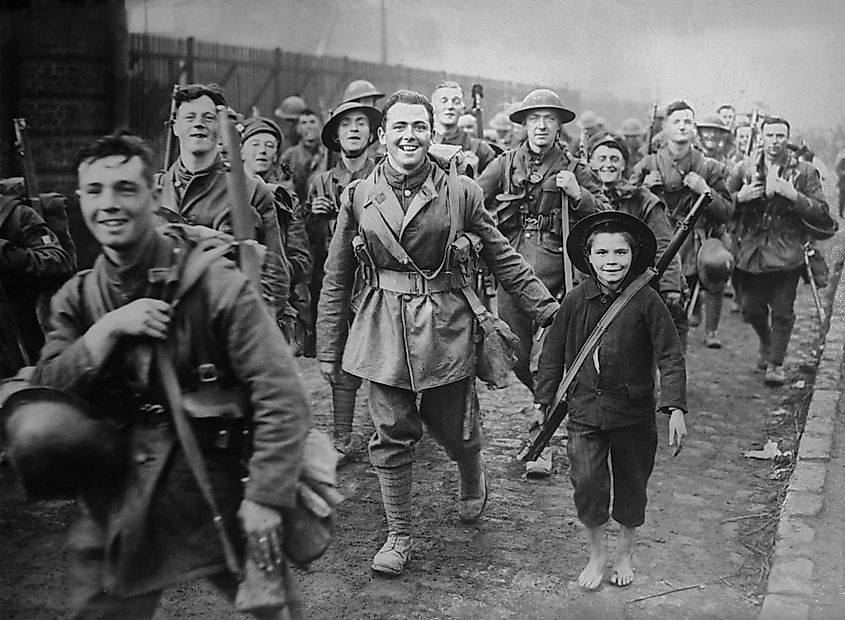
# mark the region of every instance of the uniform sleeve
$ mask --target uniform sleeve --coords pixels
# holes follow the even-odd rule
[[[479,235],[483,243],[481,256],[487,266],[502,286],[533,319],[538,325],[547,325],[560,306],[543,283],[536,276],[532,268],[499,231],[490,213],[483,207],[481,190],[472,180],[464,178],[469,222],[465,222],[466,229]]]
[[[641,291],[648,296],[645,303],[645,322],[650,335],[654,350],[655,360],[660,371],[660,381],[661,387],[659,409],[666,411],[670,408],[677,408],[687,412],[686,393],[686,365],[679,337],[670,313],[655,291],[646,287]]]
[[[726,168],[714,160],[707,160],[707,174],[705,180],[710,189],[710,194],[711,200],[706,206],[706,212],[709,217],[721,223],[727,222],[731,219],[734,210],[734,206],[731,194],[727,188],[726,182],[727,172]]]
[[[570,209],[578,214],[579,218],[598,212],[611,209],[608,199],[605,195],[599,180],[589,167],[579,162],[574,169],[574,173],[581,189],[581,198],[576,202],[570,200]]]
[[[792,206],[799,216],[810,224],[825,228],[833,226],[829,212],[829,206],[824,196],[823,189],[818,175],[813,173],[811,164],[801,163],[798,168],[799,173],[794,182],[798,195]]]
[[[43,281],[47,284],[58,283],[68,278],[74,271],[73,260],[62,247],[58,239],[37,212],[23,204],[18,204],[6,220],[0,236],[0,272],[5,275],[31,278],[38,281]]]
[[[353,215],[350,193],[357,184],[353,182],[344,192],[338,214],[335,232],[331,240],[324,268],[324,276],[318,304],[317,331],[317,357],[320,361],[337,362],[341,360],[348,333],[349,308],[357,263],[352,244],[357,231],[357,224]]]
[[[494,150],[487,143],[483,141],[480,141],[477,149],[477,153],[479,160],[479,174],[483,173],[490,163],[495,159],[496,155]]]
[[[534,402],[547,405],[551,404],[565,372],[566,331],[570,321],[572,301],[572,295],[566,295],[560,309],[546,333],[538,364],[538,370],[535,382]]]
[[[646,155],[636,164],[628,180],[635,186],[641,186],[645,177],[651,170],[651,162],[654,158],[652,156]]]
[[[653,232],[657,242],[656,261],[660,260],[668,246],[674,234],[674,230],[669,221],[664,203],[653,194],[642,187],[641,191],[645,193],[645,199],[649,203],[646,207],[645,222]],[[679,258],[676,254],[660,278],[659,289],[661,293],[670,292],[681,292],[681,266]]]
[[[243,496],[252,501],[273,507],[294,506],[296,501],[296,489],[302,458],[304,440],[311,426],[311,414],[305,389],[299,377],[292,352],[252,288],[241,274],[230,267],[213,266],[203,278],[217,283],[207,288],[213,292],[211,302],[214,308],[213,327],[225,343],[229,361],[236,379],[249,389],[252,407],[253,452],[248,464],[249,475]],[[219,283],[225,279],[230,283],[221,292]]]
[[[501,182],[504,166],[504,156],[500,155],[486,166],[476,180],[482,191],[484,204],[488,209],[492,209],[495,198],[502,190],[502,186]]]

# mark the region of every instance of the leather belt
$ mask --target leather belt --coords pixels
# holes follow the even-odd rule
[[[370,283],[371,286],[393,292],[407,294],[425,294],[442,292],[459,288],[452,285],[450,273],[442,273],[431,279],[426,279],[422,275],[412,271],[396,271],[376,268],[374,271],[376,276],[375,281]]]

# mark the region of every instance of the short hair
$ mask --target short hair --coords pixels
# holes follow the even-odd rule
[[[153,185],[155,165],[153,152],[144,140],[126,131],[122,131],[104,136],[89,144],[78,151],[74,163],[74,169],[78,170],[82,164],[88,164],[112,156],[122,156],[125,163],[134,157],[138,157],[143,165],[143,176],[150,186]]]
[[[780,124],[784,124],[787,128],[787,135],[791,134],[791,126],[789,122],[785,119],[781,117],[775,116],[766,116],[763,120],[760,126],[760,131],[762,133],[766,125]]]
[[[227,102],[221,87],[215,83],[204,84],[200,83],[196,83],[180,87],[173,95],[173,101],[175,102],[174,111],[178,109],[182,103],[195,100],[207,95],[216,106],[228,106]]]
[[[729,109],[735,112],[735,108],[730,104],[724,104],[720,106],[719,106],[716,111],[717,113],[722,111],[724,109]]]
[[[670,103],[666,110],[666,119],[672,114],[677,111],[684,110],[689,110],[694,116],[695,114],[694,110],[686,101],[682,100],[678,100]]]
[[[308,108],[306,108],[298,114],[297,119],[298,120],[306,116],[314,116],[318,118],[319,121],[320,117],[318,113],[312,109]]]
[[[624,225],[618,222],[607,221],[599,224],[592,228],[584,243],[584,251],[585,255],[589,256],[594,239],[596,235],[601,233],[616,234],[621,234],[629,246],[631,250],[633,258],[636,259],[639,249],[636,238],[630,231],[626,229]]]
[[[433,130],[434,124],[434,111],[430,100],[420,93],[413,91],[404,89],[395,92],[387,99],[382,110],[382,127],[387,128],[387,118],[390,108],[399,103],[410,105],[422,105],[427,111],[430,125]]]
[[[463,90],[459,83],[455,81],[449,80],[444,80],[436,86],[432,94],[432,101],[434,98],[434,94],[441,89],[446,88],[458,89],[461,93],[462,100],[464,96]]]

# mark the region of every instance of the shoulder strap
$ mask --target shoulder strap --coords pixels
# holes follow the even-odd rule
[[[178,284],[171,303],[175,308],[186,294],[197,283],[208,268],[217,260],[223,257],[236,246],[238,242],[228,242],[218,245],[211,246],[206,243],[200,243],[192,249],[184,260],[179,278]]]

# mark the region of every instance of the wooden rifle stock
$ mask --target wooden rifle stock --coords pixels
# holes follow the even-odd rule
[[[529,431],[528,442],[518,456],[521,460],[532,461],[538,458],[567,414],[566,393],[585,360],[589,357],[613,321],[639,289],[646,285],[652,280],[660,277],[685,241],[699,217],[707,194],[701,194],[677,229],[661,258],[654,267],[650,267],[627,286],[620,296],[609,307],[578,352],[570,368],[566,370],[557,390],[553,401],[550,405],[543,424],[535,424]]]
[[[28,133],[28,125],[25,118],[14,118],[13,122],[16,138],[16,149],[23,171],[27,194],[30,197],[37,200],[40,193],[38,181],[32,156]],[[40,205],[34,205],[36,210],[40,212]]]
[[[240,152],[240,137],[229,108],[218,106],[218,116],[221,138],[226,149],[229,166],[226,176],[227,190],[233,236],[238,243],[239,265],[257,291],[261,292],[260,279],[261,260],[258,251],[257,242],[254,238],[254,221],[242,158]]]
[[[647,154],[651,155],[654,151],[653,146],[653,141],[655,134],[655,127],[658,109],[658,105],[656,101],[653,105],[649,128],[647,136],[647,141],[646,146],[647,150]]]
[[[479,139],[483,139],[483,111],[481,103],[483,98],[483,86],[480,84],[472,84],[472,109],[471,111],[476,120],[476,137]]]
[[[180,86],[177,82],[172,88],[169,115],[165,123],[166,129],[166,140],[165,145],[162,171],[165,172],[171,167],[173,161],[172,157],[173,145],[173,127],[175,122],[176,104],[175,98]]]

